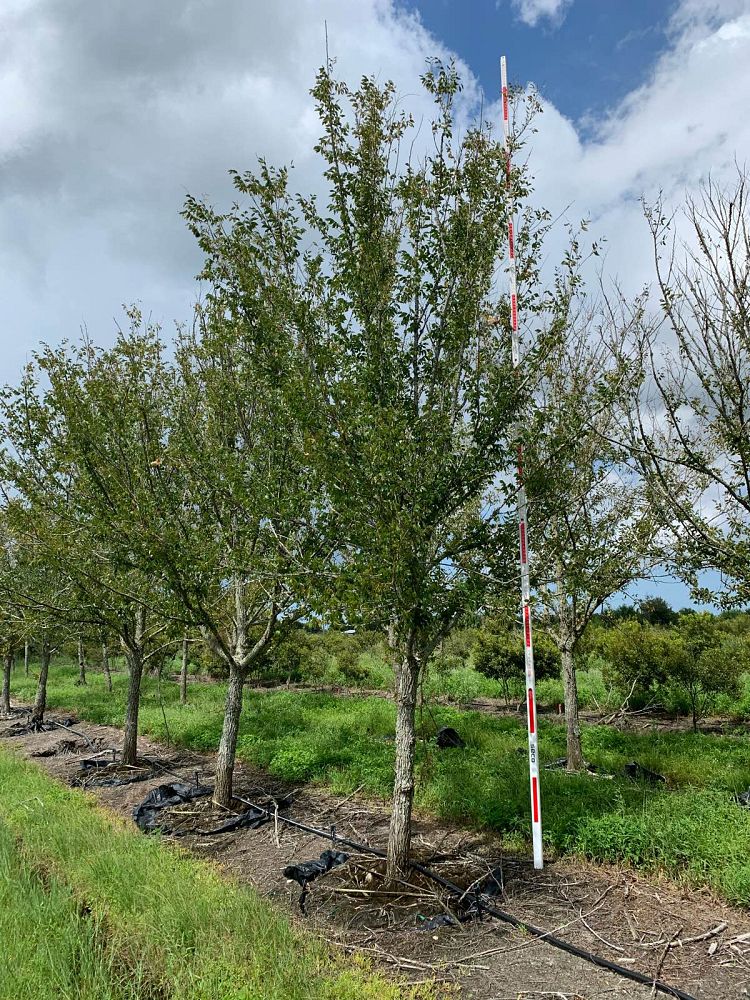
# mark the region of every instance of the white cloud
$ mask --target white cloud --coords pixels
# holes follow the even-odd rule
[[[735,171],[735,161],[750,162],[750,121],[745,110],[750,106],[750,0],[719,0],[715,3],[683,0],[675,12],[671,33],[672,47],[661,56],[647,82],[633,91],[611,114],[599,122],[591,140],[583,141],[572,123],[547,104],[531,155],[537,178],[537,198],[557,213],[571,203],[571,217],[591,216],[596,234],[608,236],[610,268],[618,273],[632,291],[652,275],[648,237],[640,203],[641,196],[652,201],[661,191],[668,205],[677,205],[710,174],[716,179],[730,181]]]
[[[574,0],[512,0],[514,8],[517,12],[519,19],[530,27],[536,26],[540,20],[546,19],[554,24],[558,24],[563,20],[566,10]]]
[[[26,352],[39,341],[74,336],[84,320],[97,341],[109,337],[121,303],[138,299],[163,322],[188,315],[200,255],[178,215],[186,192],[207,196],[221,206],[232,200],[226,169],[252,167],[259,153],[276,163],[295,162],[294,186],[304,190],[319,184],[319,167],[311,150],[318,128],[308,90],[325,55],[324,20],[339,75],[355,83],[364,72],[395,80],[403,100],[418,116],[428,108],[417,81],[427,56],[450,54],[413,18],[399,12],[391,0],[295,0],[263,6],[240,0],[182,0],[175,4],[155,4],[150,0],[110,0],[105,5],[75,0],[4,0],[0,13],[0,380],[13,376]],[[530,155],[540,203],[558,212],[571,203],[570,217],[592,216],[594,234],[609,237],[609,265],[632,290],[651,276],[648,236],[639,203],[641,193],[652,199],[660,189],[675,203],[712,170],[719,179],[732,173],[734,157],[750,161],[750,0],[680,0],[670,28],[670,45],[647,79],[583,140],[573,123],[548,104]],[[543,14],[561,10],[560,0],[528,1],[525,9]],[[464,67],[468,80],[467,107],[472,103],[477,87]]]
[[[0,12],[0,381],[13,375],[29,349],[39,341],[75,336],[84,321],[97,341],[110,338],[121,303],[141,299],[160,321],[187,315],[195,292],[193,277],[200,265],[199,253],[179,214],[187,191],[226,206],[233,198],[227,170],[253,168],[260,154],[275,163],[295,163],[294,185],[303,190],[316,187],[321,170],[312,149],[319,130],[309,90],[325,57],[325,23],[338,75],[354,83],[364,74],[394,80],[403,99],[418,116],[429,111],[418,81],[429,55],[450,56],[444,46],[428,34],[416,18],[397,10],[391,0],[295,0],[265,5],[238,0],[185,0],[159,5],[150,0],[11,0],[2,0]],[[466,106],[478,93],[468,69],[458,63],[467,80]]]

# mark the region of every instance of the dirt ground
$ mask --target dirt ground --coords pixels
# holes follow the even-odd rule
[[[450,919],[457,902],[417,874],[401,886],[385,889],[378,860],[278,822],[222,834],[185,833],[174,841],[199,856],[220,863],[231,877],[251,884],[309,930],[348,952],[362,952],[383,970],[415,982],[434,979],[445,985],[447,994],[486,1000],[646,1000],[653,991],[585,962],[490,916],[426,929],[424,923],[440,913]],[[534,871],[528,858],[506,855],[493,838],[418,815],[412,840],[416,857],[450,880],[467,887],[494,872],[498,883],[496,907],[616,963],[668,982],[699,1000],[726,1000],[750,996],[750,912],[726,905],[706,892],[684,890],[667,880],[647,879],[631,871],[570,860],[549,861],[542,872]],[[212,784],[215,755],[171,749],[142,737],[143,770],[90,768],[82,773],[81,762],[97,754],[106,761],[123,742],[120,730],[76,721],[73,732],[61,728],[39,734],[10,735],[18,718],[0,722],[0,739],[62,781],[87,786],[100,802],[125,817],[158,785],[173,781]],[[251,802],[290,797],[280,814],[322,829],[334,826],[338,835],[374,847],[384,848],[387,838],[388,808],[354,796],[339,799],[317,786],[289,786],[260,771],[239,766],[235,793]],[[349,860],[310,885],[304,917],[298,905],[300,886],[284,877],[284,867],[313,859],[330,848],[348,852]],[[211,829],[228,819],[206,796],[164,812],[165,822],[179,830]],[[101,781],[127,776],[143,779],[126,784],[98,786]],[[48,719],[70,718],[66,713],[51,713]]]

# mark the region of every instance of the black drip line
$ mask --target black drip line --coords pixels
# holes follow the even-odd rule
[[[485,913],[559,949],[622,977],[681,1000],[698,1000],[694,996],[664,982],[618,964],[566,941],[482,900],[481,895],[476,893],[476,904],[480,914]],[[237,795],[237,800],[263,813],[270,819],[350,848],[361,853],[384,859],[387,854],[383,851],[338,835],[335,826],[326,831],[271,811]],[[409,862],[412,868],[454,894],[463,897],[467,891],[435,872],[425,865],[415,862]]]

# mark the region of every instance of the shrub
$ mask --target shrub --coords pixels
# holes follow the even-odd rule
[[[518,686],[518,682],[523,683],[525,668],[525,658],[522,632],[515,630],[478,632],[472,655],[473,663],[477,671],[500,682],[507,703]],[[550,640],[542,632],[535,637],[534,647],[536,675],[538,680],[557,675],[559,671],[560,661],[558,652]]]
[[[602,650],[607,660],[605,680],[616,685],[631,696],[631,704],[642,705],[654,699],[657,687],[665,683],[674,671],[683,652],[676,634],[672,631],[659,628],[632,619],[623,621],[601,635]]]

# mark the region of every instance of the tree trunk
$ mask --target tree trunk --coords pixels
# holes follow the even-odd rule
[[[184,637],[182,643],[182,658],[180,678],[180,704],[185,705],[187,702],[187,681],[188,659],[188,647],[189,645],[187,637]]]
[[[571,649],[564,646],[561,652],[566,724],[567,762],[567,769],[571,771],[580,771],[583,766],[583,758],[581,744],[581,732],[579,718],[577,684],[573,653]]]
[[[233,795],[232,781],[242,704],[242,693],[246,671],[231,663],[225,707],[224,719],[221,739],[218,752],[214,797],[214,801],[220,805],[230,807]]]
[[[126,709],[124,727],[124,738],[122,756],[122,763],[133,765],[137,764],[138,719],[140,699],[140,692],[144,659],[144,639],[146,623],[146,610],[140,607],[135,616],[133,642],[126,646],[127,661],[129,668],[129,674]]]
[[[108,692],[112,692],[113,689],[111,672],[110,668],[108,652],[108,646],[105,641],[102,645],[102,667]]]
[[[36,693],[31,719],[32,723],[39,724],[43,721],[46,705],[47,681],[50,661],[51,657],[49,641],[43,639],[41,651],[41,664]]]
[[[396,682],[396,699],[397,705],[395,755],[395,775],[387,854],[387,875],[389,879],[396,879],[408,871],[410,850],[411,818],[414,790],[414,770],[416,737],[415,726],[415,713],[419,668],[419,662],[411,646],[398,663]]]
[[[76,683],[81,686],[85,686],[87,684],[86,675],[86,668],[83,644],[82,640],[79,636],[78,643],[78,657],[79,675]]]
[[[14,657],[12,652],[7,652],[4,658],[4,666],[2,688],[2,693],[0,696],[0,712],[5,715],[11,715],[10,692],[10,687],[11,673],[14,661]]]
[[[138,722],[141,683],[143,668],[143,652],[140,646],[127,650],[127,660],[129,668],[129,675],[126,710],[124,725],[124,738],[122,756],[122,763],[136,766],[137,760]]]
[[[24,671],[25,677],[29,675],[30,646],[27,640],[24,645]]]

